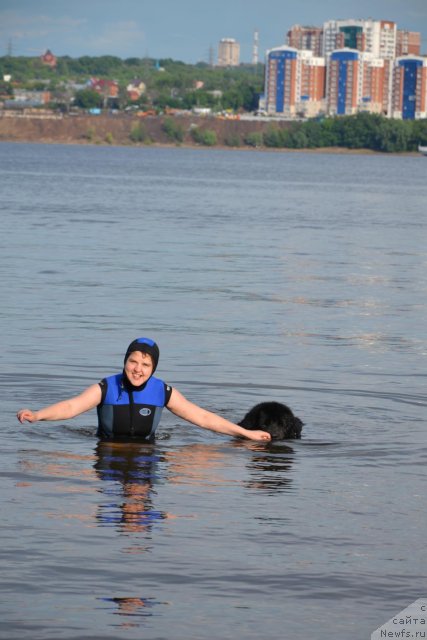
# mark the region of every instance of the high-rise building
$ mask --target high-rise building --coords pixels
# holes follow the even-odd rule
[[[302,116],[307,117],[314,117],[325,112],[325,93],[326,71],[326,60],[322,57],[316,56],[310,51],[300,51],[298,56],[297,95],[297,113]]]
[[[266,111],[269,113],[278,113],[290,117],[295,115],[295,102],[297,50],[286,46],[281,46],[267,52],[267,57],[265,81],[265,97]]]
[[[330,53],[327,75],[326,92],[327,111],[331,115],[352,115],[362,111],[388,115],[390,110],[390,61],[374,57],[371,53],[362,52],[352,49],[345,48]]]
[[[339,28],[339,30],[335,37],[335,49],[349,48],[357,50],[362,52],[366,51],[366,36],[363,31],[363,27],[359,25],[346,25]]]
[[[396,47],[396,34],[397,30],[395,22],[382,21],[350,19],[348,20],[333,20],[325,22],[323,26],[323,55],[326,56],[336,49],[345,48],[350,48],[365,52],[372,53],[375,57],[389,59],[394,58]]]
[[[406,56],[395,59],[393,79],[393,107],[392,116],[395,118],[412,119],[420,119],[427,118],[427,58],[418,56]]]
[[[218,51],[218,66],[224,67],[231,66],[238,66],[240,58],[240,45],[235,39],[231,38],[224,38],[219,42]]]
[[[375,58],[369,54],[362,54],[362,72],[361,76],[362,88],[362,92],[359,101],[359,111],[363,111],[371,113],[376,113],[389,116],[391,112],[391,95],[392,69],[393,61],[379,58]]]
[[[396,53],[395,51],[396,58],[406,55],[415,55],[419,56],[421,49],[421,36],[420,32],[413,32],[405,30],[397,30],[396,49]]]
[[[267,57],[264,96],[266,112],[272,114],[278,114],[291,118],[297,115],[313,116],[318,114],[324,107],[325,59],[313,56],[312,51],[301,51],[285,45],[268,51]]]
[[[396,47],[397,29],[397,24],[391,21],[386,21],[376,21],[379,23],[374,30],[377,38],[379,37],[379,45],[378,50],[376,49],[377,45],[377,40],[373,38],[373,46],[372,53],[377,57],[389,60],[394,59]]]
[[[287,33],[287,44],[267,51],[265,83],[262,106],[268,113],[290,118],[302,116],[314,117],[324,113],[331,115],[351,115],[361,112],[376,113],[391,117],[410,119],[427,117],[427,58],[419,55],[421,38],[419,32],[398,31],[395,22],[368,19],[370,20],[337,20],[324,23],[323,28],[294,26]],[[316,55],[321,45],[324,56]]]
[[[330,53],[327,76],[326,94],[328,113],[331,115],[354,115],[357,111],[358,103],[359,81],[360,52],[352,49],[341,49]]]
[[[321,57],[322,53],[323,27],[308,26],[294,25],[287,33],[287,45],[299,50],[309,50],[317,57]]]

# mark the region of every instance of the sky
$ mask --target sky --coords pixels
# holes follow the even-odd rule
[[[181,0],[0,0],[0,55],[31,56],[40,55],[49,49],[57,56],[67,55],[71,57],[110,55],[126,58],[133,57],[170,58],[192,64],[203,61],[209,63],[211,54],[216,63],[219,39],[226,37],[235,38],[241,45],[241,62],[251,62],[254,32],[259,32],[259,60],[264,61],[265,50],[284,44],[287,30],[294,24],[321,26],[325,20],[354,18],[391,20],[397,23],[398,28],[421,32],[423,53],[427,54],[427,0]]]

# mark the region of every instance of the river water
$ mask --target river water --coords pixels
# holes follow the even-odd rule
[[[201,640],[253,639],[322,640],[362,639],[412,602],[426,596],[425,521],[426,442],[426,243],[427,159],[418,157],[48,145],[1,143],[0,147],[1,209],[1,382],[3,387],[0,494],[2,509],[0,636],[6,640],[88,639]],[[35,409],[81,391],[86,386],[120,370],[126,345],[140,334],[155,338],[161,351],[158,375],[197,403],[236,422],[256,402],[273,399],[287,403],[305,423],[302,440],[267,445],[237,441],[189,426],[165,410],[155,445],[100,445],[95,439],[95,411],[65,423],[18,424],[14,413],[24,405]]]

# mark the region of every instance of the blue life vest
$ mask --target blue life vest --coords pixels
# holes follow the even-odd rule
[[[102,400],[97,409],[98,417],[98,430],[97,435],[102,439],[138,439],[149,440],[153,438],[161,417],[163,408],[169,400],[172,389],[161,380],[153,376],[145,383],[141,389],[131,389],[126,386],[124,380],[124,374],[120,373],[103,379],[100,384],[102,391]]]

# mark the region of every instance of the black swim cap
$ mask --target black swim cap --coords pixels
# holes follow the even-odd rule
[[[131,342],[127,349],[124,360],[125,364],[131,352],[140,351],[150,355],[153,361],[153,374],[156,369],[158,364],[159,358],[159,349],[156,343],[152,340],[148,338],[140,337]]]

